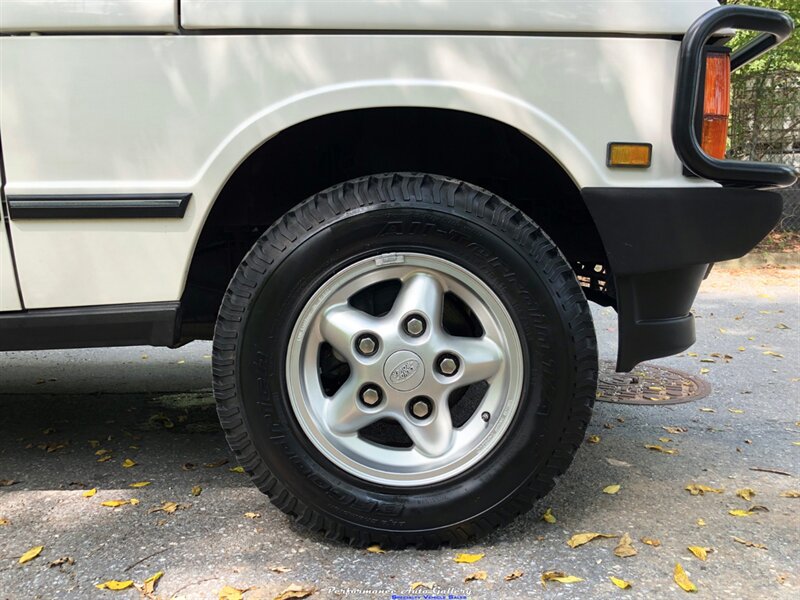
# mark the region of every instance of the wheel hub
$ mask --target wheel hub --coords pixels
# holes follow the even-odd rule
[[[335,273],[310,297],[297,320],[287,351],[286,376],[291,405],[305,434],[320,451],[340,468],[369,481],[398,486],[422,485],[453,477],[481,459],[497,444],[509,426],[519,404],[522,389],[523,363],[520,339],[510,315],[492,290],[481,280],[457,264],[428,254],[406,253],[367,258]],[[478,324],[475,331],[453,333],[445,324],[446,297],[458,298],[461,323],[471,319]],[[477,403],[456,426],[450,409],[475,385],[479,386]],[[346,373],[329,386],[321,384],[326,372],[320,357],[326,346],[339,363],[335,370]],[[367,433],[389,421],[407,442],[388,441]],[[374,309],[384,284],[399,287],[393,302],[384,310]],[[358,300],[366,293],[369,301]]]

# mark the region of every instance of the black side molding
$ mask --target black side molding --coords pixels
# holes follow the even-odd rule
[[[11,220],[32,219],[95,219],[118,218],[183,218],[192,194],[182,194],[97,195],[84,196],[70,195],[10,195],[7,199]]]
[[[50,309],[38,309],[0,314],[0,351],[34,350],[139,345],[175,346],[180,327],[180,302],[156,302],[145,303]]]
[[[683,164],[693,173],[701,177],[732,186],[755,187],[777,187],[793,185],[799,175],[795,169],[787,165],[746,161],[721,160],[708,156],[702,149],[698,141],[695,121],[702,95],[705,51],[706,43],[713,34],[721,29],[732,28],[765,32],[731,56],[732,69],[740,67],[789,38],[794,28],[794,23],[788,15],[775,10],[736,5],[729,5],[710,10],[695,21],[688,30],[680,46],[672,124],[673,145]]]

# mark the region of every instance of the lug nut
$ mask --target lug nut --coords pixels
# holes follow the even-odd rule
[[[424,319],[418,315],[411,315],[404,321],[404,329],[411,337],[418,337],[424,333],[426,327]]]
[[[370,356],[374,355],[377,350],[378,345],[377,341],[373,336],[369,335],[361,335],[357,341],[356,346],[360,354],[366,356]]]
[[[366,405],[371,407],[377,405],[381,400],[382,395],[380,389],[374,386],[369,385],[364,387],[361,391],[360,396],[361,401]]]
[[[457,372],[458,368],[458,361],[455,356],[449,355],[445,355],[440,358],[438,364],[438,368],[441,373],[447,376],[452,376]]]
[[[432,408],[431,402],[427,399],[423,398],[418,398],[416,399],[412,399],[410,403],[410,411],[413,416],[419,419],[423,419],[427,417],[431,414]]]

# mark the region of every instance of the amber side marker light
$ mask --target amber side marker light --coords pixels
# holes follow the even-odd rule
[[[730,110],[730,54],[709,52],[706,57],[701,147],[707,155],[719,159],[725,159],[728,128],[728,121]]]
[[[646,143],[632,143],[612,142],[608,144],[607,157],[607,167],[648,168],[651,164],[652,144]]]

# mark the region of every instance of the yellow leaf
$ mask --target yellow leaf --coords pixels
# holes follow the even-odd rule
[[[687,353],[687,356],[692,357],[697,357],[698,355],[699,354],[694,352],[691,352]]]
[[[769,356],[771,356],[782,359],[785,357],[781,354],[773,351],[764,351],[763,354]]]
[[[87,498],[92,497],[97,493],[97,488],[92,488],[92,489],[84,491],[82,494],[82,496]]]
[[[697,526],[701,527],[706,526],[706,522],[702,518],[698,518],[696,522]]]
[[[737,509],[732,509],[734,510],[729,510],[729,514],[733,516],[740,517],[747,517],[749,516],[753,513],[747,510]]]
[[[732,408],[728,408],[728,411],[734,414],[743,414],[745,411],[741,409]]]
[[[734,536],[733,539],[736,542],[744,545],[750,547],[767,550],[767,547],[765,545],[748,541],[738,537]]]
[[[114,508],[129,504],[129,500],[109,500],[101,503],[101,506],[110,507]]]
[[[111,453],[111,451],[107,449],[100,449],[95,452],[96,457],[97,456],[102,456]]]
[[[612,484],[602,489],[603,493],[611,495],[617,494],[621,488],[622,487],[618,484]]]
[[[800,441],[794,441],[793,440],[792,445],[799,446],[800,446]]]
[[[464,582],[474,581],[479,580],[486,580],[489,574],[485,571],[477,571],[469,575],[464,578]]]
[[[139,504],[140,502],[139,500],[135,498],[131,498],[129,501],[130,504],[135,506]]]
[[[524,574],[524,572],[520,570],[514,570],[513,572],[505,576],[504,579],[506,581],[512,581],[521,578]]]
[[[583,581],[583,579],[572,575],[567,575],[563,572],[557,571],[547,571],[541,574],[541,580],[543,587],[546,587],[546,583],[549,581],[554,581],[566,584]]]
[[[716,411],[712,408],[701,408],[699,409],[701,412],[710,413],[715,413]]]
[[[316,588],[311,586],[303,586],[296,584],[291,584],[273,600],[281,600],[300,599],[305,598],[313,594]]]
[[[629,534],[626,532],[621,538],[618,545],[614,550],[614,553],[617,557],[624,558],[633,556],[637,554],[637,551],[633,548],[632,544],[632,540]]]
[[[412,582],[409,587],[411,591],[421,588],[433,589],[434,586],[434,582],[423,582],[419,581],[417,582]]]
[[[677,584],[685,591],[689,592],[693,592],[697,591],[697,587],[690,581],[687,575],[680,564],[677,562],[674,571],[674,579]]]
[[[139,482],[131,483],[129,487],[134,488],[142,488],[151,485],[152,482],[148,481],[143,481]]]
[[[243,473],[245,472],[243,467],[241,466],[230,467],[229,471],[237,473]]]
[[[707,555],[708,549],[704,547],[696,546],[688,546],[687,549],[695,556],[699,559],[703,561],[707,561]]]
[[[371,553],[382,554],[386,553],[386,551],[381,548],[379,544],[375,544],[366,548],[367,551]]]
[[[627,589],[631,587],[631,583],[625,580],[617,578],[613,576],[610,576],[610,579],[614,585],[615,585],[621,589]]]
[[[191,494],[194,496],[199,496],[202,492],[202,487],[198,485],[194,486],[193,486],[191,490]]]
[[[658,539],[646,537],[642,537],[640,541],[645,544],[650,546],[657,547],[661,546],[661,542]]]
[[[601,437],[598,435],[592,435],[587,438],[588,443],[596,444],[601,441]]]
[[[645,445],[644,447],[647,449],[657,451],[663,453],[671,455],[679,453],[677,449],[668,449],[658,445]]]
[[[99,589],[104,589],[116,591],[123,590],[129,588],[133,586],[133,581],[131,580],[117,581],[119,580],[108,580],[108,581],[94,585]]]
[[[483,553],[475,554],[461,553],[454,558],[455,563],[474,563],[482,559],[486,555]]]
[[[34,559],[39,556],[44,548],[44,546],[36,546],[27,551],[19,558],[18,563],[23,564],[28,562]]]
[[[700,370],[700,374],[706,374],[710,372],[710,369],[706,368],[701,368]]]
[[[746,349],[744,346],[740,346],[736,349],[740,352],[744,352]]]
[[[256,519],[261,518],[261,514],[256,512],[248,512],[244,513],[245,518]]]
[[[780,495],[781,497],[790,498],[800,498],[800,491],[796,490],[786,490],[788,491],[781,492]]]
[[[146,595],[154,593],[158,580],[164,575],[164,571],[158,571],[153,575],[144,580],[143,585],[141,589],[142,593]]]
[[[171,514],[179,510],[185,509],[190,507],[192,505],[186,504],[180,504],[175,502],[169,501],[164,501],[160,507],[151,508],[148,512],[148,514],[161,511],[166,513]]]
[[[225,585],[218,593],[218,600],[242,600],[243,594],[247,589],[238,589]]]
[[[555,524],[557,521],[556,517],[552,514],[552,509],[548,507],[542,516],[542,520],[546,522],[551,524]]]
[[[130,468],[137,465],[137,463],[131,459],[127,458],[120,465],[124,468]]]
[[[278,573],[285,573],[291,571],[291,569],[287,567],[283,566],[273,566],[269,567],[270,571]]]
[[[670,438],[666,437],[662,437],[658,438],[660,442],[664,443],[668,443],[674,441]]]
[[[10,522],[9,520],[4,518],[0,518],[0,526],[5,526],[10,524]]]
[[[749,488],[743,488],[736,491],[736,495],[741,498],[747,501],[749,501],[757,494],[753,489]]]
[[[101,457],[96,461],[101,463],[109,461],[112,459],[112,455],[111,454],[107,454]]]
[[[598,538],[613,538],[618,537],[614,535],[591,532],[582,533],[573,535],[566,543],[572,548],[578,547]]]
[[[689,491],[691,495],[695,496],[698,495],[703,495],[706,493],[714,493],[721,494],[724,492],[724,488],[715,488],[711,487],[701,484],[691,483],[686,486],[685,490]]]
[[[662,426],[662,430],[663,428],[667,433],[674,434],[686,433],[688,431],[687,428],[683,427],[671,426]]]

